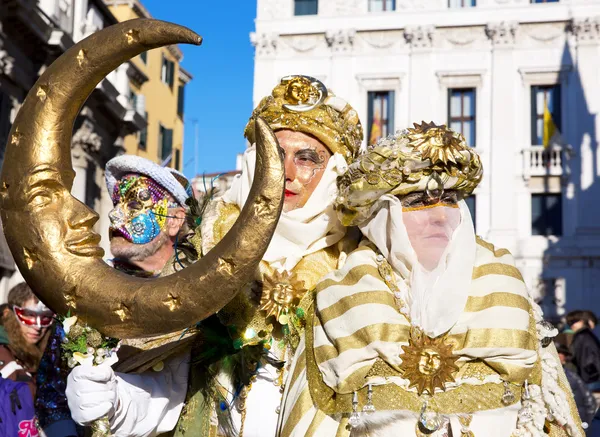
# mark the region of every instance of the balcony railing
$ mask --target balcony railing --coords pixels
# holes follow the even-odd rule
[[[562,147],[558,146],[554,146],[546,148],[542,146],[531,146],[531,147],[523,150],[523,161],[524,165],[523,172],[524,178],[528,179],[533,176],[562,176],[564,171],[563,165],[564,157],[563,158],[564,151]]]

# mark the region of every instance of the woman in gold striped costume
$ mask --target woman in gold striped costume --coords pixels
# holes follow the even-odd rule
[[[283,387],[289,365],[305,323],[305,311],[311,296],[308,291],[326,274],[339,267],[349,252],[356,248],[358,238],[346,235],[346,229],[339,221],[333,207],[337,193],[336,180],[338,175],[356,155],[363,138],[362,128],[356,112],[346,101],[336,96],[319,81],[307,76],[286,76],[255,109],[245,130],[245,135],[251,145],[244,154],[242,171],[229,190],[209,204],[201,222],[202,251],[205,255],[225,236],[238,217],[249,193],[256,163],[254,119],[259,116],[267,122],[277,137],[284,154],[286,184],[283,211],[272,240],[261,262],[256,285],[242,291],[217,316],[221,326],[226,327],[225,336],[233,341],[233,350],[207,367],[191,365],[188,400],[177,429],[178,435],[206,437],[220,436],[274,437]],[[200,334],[201,339],[192,355],[192,364],[210,348],[204,326]]]
[[[531,298],[510,253],[475,236],[471,216],[464,200],[482,180],[482,165],[476,152],[467,146],[463,136],[433,123],[423,123],[369,147],[339,179],[338,212],[345,226],[358,225],[365,238],[340,269],[324,277],[315,288],[315,302],[307,314],[305,337],[300,343],[286,385],[278,427],[278,436],[408,436],[455,437],[584,436],[581,423],[551,339],[558,332],[543,321],[541,311]]]

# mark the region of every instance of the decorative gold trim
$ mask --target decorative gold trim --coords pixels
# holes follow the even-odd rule
[[[504,390],[502,384],[487,383],[480,385],[470,385],[464,384],[456,388],[449,389],[445,392],[436,393],[430,401],[433,408],[441,414],[469,413],[506,407],[501,400]],[[312,399],[316,407],[329,415],[344,413],[348,414],[352,412],[352,394],[340,394],[335,392],[323,382],[314,356],[311,352],[314,344],[313,329],[305,329],[306,346],[304,357],[306,363],[307,377]],[[417,413],[422,409],[422,399],[414,392],[410,392],[391,383],[381,386],[373,387],[373,403],[378,411],[393,410],[407,410]],[[364,405],[367,401],[367,386],[357,390],[360,405]],[[315,320],[314,310],[307,313],[307,326],[314,326]]]
[[[503,292],[494,292],[484,296],[469,296],[464,311],[467,312],[477,312],[494,307],[508,307],[520,309],[528,312],[531,306],[527,298],[513,293]]]
[[[478,279],[484,276],[491,275],[500,275],[512,277],[521,281],[524,282],[523,278],[519,270],[514,266],[508,264],[500,263],[490,263],[474,267],[472,277],[473,280]]]
[[[460,205],[456,204],[451,204],[447,203],[439,202],[434,204],[433,204],[414,207],[402,207],[402,211],[405,212],[410,212],[424,210],[439,207],[444,207],[458,209]]]

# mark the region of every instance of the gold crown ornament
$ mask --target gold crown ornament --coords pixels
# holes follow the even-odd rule
[[[334,95],[332,91],[327,89],[323,83],[312,77],[301,75],[293,75],[282,78],[280,82],[273,90],[270,96],[264,97],[253,112],[243,134],[251,144],[255,142],[254,120],[259,116],[265,120],[274,131],[288,129],[312,135],[320,141],[333,153],[341,153],[349,163],[356,155],[363,140],[363,130],[357,112],[344,100]]]
[[[449,129],[444,125],[422,122],[420,125],[415,122],[413,127],[379,140],[349,165],[348,171],[338,179],[339,194],[336,204],[342,223],[347,226],[360,224],[376,212],[379,198],[385,194],[403,196],[413,192],[437,189],[461,191],[464,196],[469,195],[482,180],[483,170],[479,155],[467,145],[464,136]]]

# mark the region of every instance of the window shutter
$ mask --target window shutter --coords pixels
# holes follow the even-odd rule
[[[163,142],[162,155],[162,159],[163,161],[170,157],[172,153],[172,146],[173,130],[171,129],[164,129]]]
[[[174,62],[169,62],[169,82],[168,82],[171,89],[173,88],[174,80],[174,69],[175,65]]]

